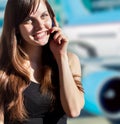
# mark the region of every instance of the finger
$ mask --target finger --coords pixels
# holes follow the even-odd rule
[[[63,38],[64,37],[60,36],[56,39],[58,40],[58,44],[61,44]]]
[[[54,36],[54,40],[55,40],[60,36],[62,36],[61,32],[59,31],[57,32],[56,32]]]
[[[55,16],[54,15],[53,19],[55,26],[59,27],[59,25],[57,21]]]
[[[61,29],[60,28],[55,26],[56,27],[53,27],[49,30],[51,34],[52,33],[57,32],[61,32]]]

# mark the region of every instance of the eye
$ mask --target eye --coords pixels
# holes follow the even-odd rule
[[[33,22],[32,18],[28,17],[26,18],[25,19],[23,23],[27,23],[31,24]]]
[[[46,12],[45,14],[44,12],[41,16],[42,19],[43,17],[43,19],[49,16],[50,15]]]

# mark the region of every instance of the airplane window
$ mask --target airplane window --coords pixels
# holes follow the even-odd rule
[[[120,0],[82,0],[82,1],[84,5],[90,12],[94,12],[99,11],[100,12],[101,11],[105,11],[113,9],[120,9]]]

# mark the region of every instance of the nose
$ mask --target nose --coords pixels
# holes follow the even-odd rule
[[[42,30],[40,29],[44,28],[44,21],[41,19],[37,18],[35,21],[35,30]]]

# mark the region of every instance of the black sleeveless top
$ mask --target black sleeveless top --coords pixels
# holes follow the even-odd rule
[[[67,118],[64,112],[60,103],[60,99],[58,98],[57,97],[57,102],[55,104],[54,110],[51,111],[51,102],[49,96],[45,95],[42,95],[40,92],[40,84],[39,84],[32,82],[30,84],[25,90],[23,94],[24,96],[24,104],[26,109],[28,113],[29,118],[25,121],[21,123],[19,122],[13,122],[15,123],[8,122],[7,118],[5,116],[5,124],[67,124]]]

